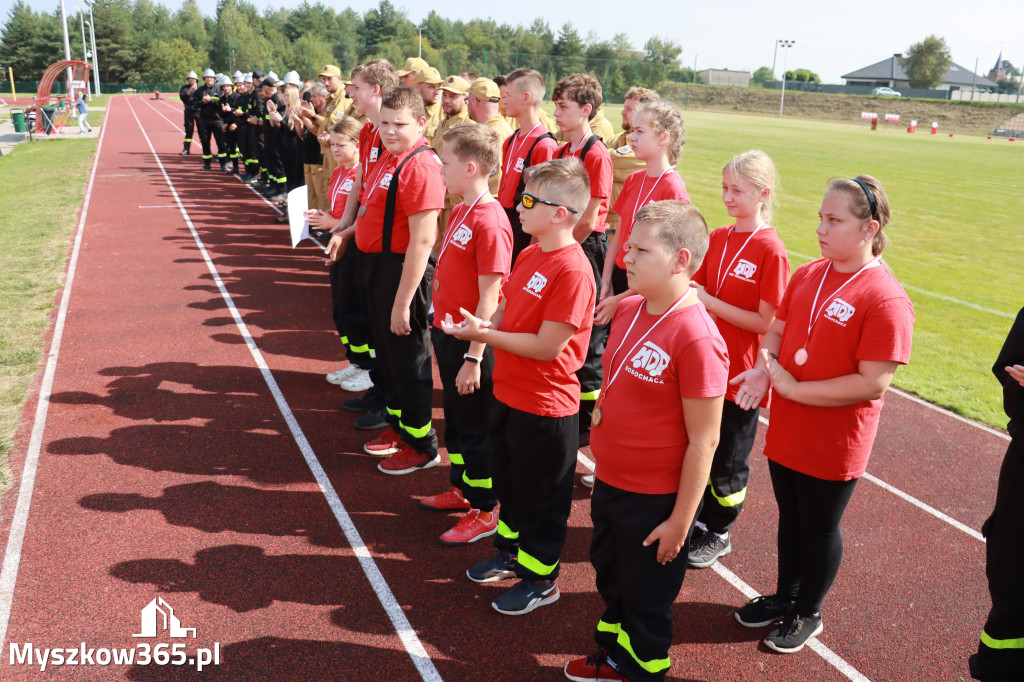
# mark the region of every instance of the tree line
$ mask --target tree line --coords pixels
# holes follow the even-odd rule
[[[295,9],[268,9],[262,13],[247,0],[220,0],[215,17],[203,16],[195,0],[186,0],[176,12],[150,0],[97,0],[93,9],[101,81],[124,83],[178,83],[188,71],[209,68],[219,71],[275,70],[280,74],[295,68],[303,77],[314,75],[324,64],[333,63],[346,70],[367,59],[383,56],[400,65],[405,57],[415,55],[420,46],[419,28],[388,0],[360,15],[349,7],[338,11],[320,2],[305,2]],[[594,73],[610,92],[624,91],[636,83],[656,87],[668,80],[694,82],[693,70],[680,66],[681,44],[654,35],[638,50],[622,32],[608,40],[592,32],[584,36],[569,22],[556,31],[538,17],[528,26],[501,24],[489,19],[451,20],[433,11],[421,22],[423,58],[446,74],[469,70],[493,76],[520,67],[534,68],[555,78],[571,71],[587,70]],[[59,11],[38,12],[25,0],[16,0],[0,33],[0,65],[5,75],[12,66],[16,80],[36,81],[49,64],[64,57]],[[68,14],[72,59],[83,59],[78,14]]]

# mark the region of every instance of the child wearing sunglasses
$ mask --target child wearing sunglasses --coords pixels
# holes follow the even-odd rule
[[[487,583],[518,577],[520,581],[491,603],[494,609],[506,615],[521,615],[558,600],[559,557],[566,538],[577,450],[580,385],[575,373],[583,365],[591,330],[596,290],[592,267],[572,232],[591,195],[587,172],[577,158],[548,161],[528,168],[526,186],[518,209],[523,230],[538,241],[521,252],[504,290],[506,296],[489,322],[462,308],[463,322],[442,321],[443,330],[459,339],[483,343],[494,348],[494,395],[489,428],[494,492],[500,504],[495,555],[471,567],[466,574],[474,582]]]

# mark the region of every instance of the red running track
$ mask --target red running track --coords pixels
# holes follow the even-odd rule
[[[505,586],[480,586],[465,579],[464,568],[491,553],[489,544],[447,549],[435,540],[455,519],[419,510],[416,499],[447,487],[444,466],[400,478],[381,475],[340,404],[346,395],[322,379],[342,362],[331,324],[326,272],[314,247],[292,249],[273,209],[232,176],[199,172],[199,156],[180,157],[180,105],[138,97],[113,97],[104,126],[66,305],[53,334],[58,338],[36,399],[30,402],[11,457],[12,487],[0,505],[2,531],[10,536],[0,580],[0,627],[5,627],[0,679],[37,678],[40,665],[11,664],[10,647],[115,649],[184,641],[189,656],[217,642],[221,662],[199,673],[185,665],[62,666],[73,679],[458,680],[557,680],[568,657],[589,653],[600,606],[587,556],[589,537],[589,492],[580,486],[575,497],[558,603],[521,618],[501,617],[488,604]],[[676,623],[670,680],[963,679],[987,610],[982,541],[867,479],[860,482],[845,519],[846,558],[823,612],[826,625],[818,649],[781,657],[759,643],[765,632],[742,628],[729,614],[746,600],[741,588],[770,592],[774,585],[774,502],[758,440],[746,510],[733,533],[735,551],[715,570],[690,571],[675,607]],[[991,505],[1006,437],[890,393],[869,473],[973,530],[979,528]],[[184,626],[198,628],[195,639],[142,638],[141,609],[160,596]],[[225,301],[236,307],[251,346]]]

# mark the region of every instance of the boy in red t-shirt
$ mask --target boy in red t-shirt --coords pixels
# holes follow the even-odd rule
[[[719,422],[728,379],[727,347],[689,281],[707,252],[707,226],[697,207],[674,200],[649,204],[637,214],[626,259],[628,286],[640,295],[626,299],[615,309],[601,395],[593,416],[592,449],[596,463],[596,477],[591,506],[593,525],[591,559],[596,571],[596,584],[606,605],[594,635],[600,650],[592,656],[569,661],[564,674],[572,680],[663,680],[671,663],[667,655],[672,641],[672,605],[681,587],[687,566],[685,546],[705,487],[719,435]]]
[[[386,427],[384,399],[375,348],[371,345],[366,298],[360,279],[362,253],[354,240],[356,219],[366,181],[384,153],[379,131],[381,104],[384,93],[398,85],[397,72],[388,60],[378,59],[358,66],[351,73],[352,84],[351,95],[355,109],[367,118],[358,136],[359,160],[342,217],[331,230],[333,235],[326,250],[331,262],[346,261],[341,288],[348,293],[342,298],[349,326],[359,328],[354,345],[361,352],[362,364],[369,372],[368,383],[373,385],[366,394],[346,400],[343,404],[344,409],[363,413],[352,423],[356,429],[373,430]],[[334,381],[340,382],[347,378],[334,376]],[[354,390],[360,386],[350,385]]]
[[[498,523],[487,439],[487,423],[493,398],[493,353],[483,342],[459,340],[442,332],[442,321],[462,318],[459,309],[472,310],[475,317],[488,321],[497,309],[503,281],[507,278],[511,264],[512,231],[503,209],[489,192],[489,179],[500,158],[500,138],[494,130],[482,124],[463,124],[444,133],[441,157],[445,184],[450,194],[464,200],[453,208],[439,254],[433,282],[434,324],[431,335],[442,385],[445,422],[444,439],[451,463],[449,490],[420,500],[421,507],[441,511],[466,510],[465,516],[439,539],[447,546],[464,545],[495,534]]]
[[[555,119],[561,131],[569,136],[569,140],[556,151],[556,158],[576,157],[583,163],[590,181],[590,199],[573,232],[574,238],[580,243],[592,267],[597,289],[600,293],[608,246],[606,235],[609,203],[613,180],[613,167],[609,151],[598,136],[592,134],[590,124],[602,102],[602,90],[599,82],[588,74],[572,74],[558,81],[551,97],[555,104]],[[608,334],[608,324],[594,324],[584,365],[577,374],[581,387],[578,447],[589,445],[592,412],[599,395],[602,378],[602,358]]]
[[[494,395],[489,428],[494,491],[501,505],[495,556],[473,566],[466,573],[473,582],[487,583],[518,576],[521,581],[491,603],[496,610],[507,615],[520,615],[559,599],[556,580],[572,501],[572,483],[577,451],[579,384],[575,374],[582,364],[592,323],[595,292],[592,270],[572,231],[590,193],[586,172],[576,159],[553,160],[529,168],[519,211],[524,231],[539,241],[522,252],[505,287],[505,299],[490,321],[482,320],[463,308],[459,312],[465,320],[459,324],[442,323],[444,331],[463,340],[485,343],[495,348]]]
[[[391,429],[364,445],[366,453],[389,457],[377,467],[386,474],[405,474],[436,465],[440,460],[431,419],[432,371],[427,316],[431,305],[432,249],[436,236],[437,216],[444,203],[444,188],[440,162],[422,134],[426,119],[421,97],[410,88],[400,87],[386,91],[381,102],[380,133],[385,151],[367,177],[355,226],[355,242],[362,254],[360,264],[372,342],[376,352],[379,383],[387,411],[386,420]]]
[[[513,244],[512,261],[514,265],[519,254],[531,243],[531,236],[523,231],[517,209],[525,186],[524,171],[528,168],[553,158],[558,145],[554,137],[540,120],[541,106],[546,90],[544,79],[536,70],[518,69],[508,75],[506,89],[503,99],[508,116],[513,117],[520,127],[503,142],[502,173],[498,198],[508,217],[513,230]]]

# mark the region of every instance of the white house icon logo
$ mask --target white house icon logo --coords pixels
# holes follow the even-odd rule
[[[171,638],[187,638],[190,632],[193,639],[196,637],[196,628],[183,628],[178,618],[174,615],[172,607],[161,597],[157,597],[141,610],[141,616],[142,632],[132,636],[150,638],[158,636],[158,630],[166,630]],[[162,620],[158,618],[158,614],[162,616]]]

